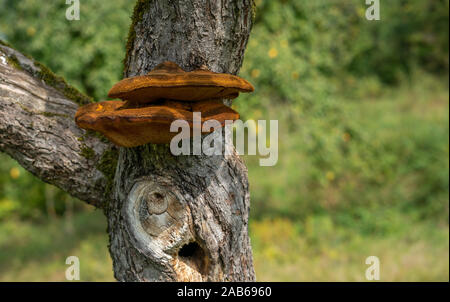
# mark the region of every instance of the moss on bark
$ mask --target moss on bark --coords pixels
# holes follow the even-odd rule
[[[15,54],[11,54],[9,55],[5,53],[6,58],[9,65],[19,70],[22,70],[43,81],[49,86],[55,88],[58,92],[62,93],[65,97],[71,100],[80,105],[84,105],[93,102],[92,98],[85,95],[78,90],[74,87],[68,84],[64,78],[56,75],[49,68],[25,54],[22,54],[32,61],[32,62],[36,68],[34,69],[29,66],[22,64]],[[0,44],[9,48],[15,50],[15,48],[9,44],[1,40],[0,39]]]
[[[132,22],[129,31],[126,47],[126,55],[124,59],[124,75],[128,67],[128,59],[132,50],[134,46],[134,42],[136,37],[136,33],[135,28],[140,21],[142,21],[144,13],[148,9],[149,5],[152,0],[138,0],[135,6],[132,17],[131,16]]]
[[[80,154],[83,157],[87,159],[93,159],[95,156],[95,151],[91,148],[84,144],[82,144]]]
[[[117,167],[119,155],[119,152],[117,148],[113,147],[113,148],[106,150],[102,155],[99,161],[95,167],[106,177],[107,183],[105,189],[105,195],[109,195],[112,190],[114,181],[115,173]]]

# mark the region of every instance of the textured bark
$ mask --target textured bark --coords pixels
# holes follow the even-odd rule
[[[220,156],[172,156],[168,146],[149,145],[130,149],[121,148],[115,180],[115,196],[106,212],[109,220],[110,250],[113,259],[115,275],[118,280],[135,281],[254,281],[255,277],[252,262],[252,254],[248,234],[249,196],[247,169],[231,145],[226,145],[232,155]],[[192,70],[204,66],[215,72],[237,73],[240,69],[252,22],[252,4],[250,0],[188,0],[154,0],[138,2],[133,20],[125,65],[125,77],[146,74],[162,61],[174,61],[186,70]]]
[[[73,196],[100,207],[104,200],[109,198],[105,192],[107,184],[107,179],[95,166],[106,149],[113,147],[108,143],[102,142],[95,136],[86,134],[84,130],[78,128],[74,122],[74,115],[78,107],[77,103],[59,91],[69,91],[70,87],[60,82],[57,88],[50,86],[38,77],[43,74],[43,67],[39,64],[11,48],[0,44],[0,150],[7,153],[29,171],[46,182],[56,185]],[[50,82],[50,75],[45,79]]]

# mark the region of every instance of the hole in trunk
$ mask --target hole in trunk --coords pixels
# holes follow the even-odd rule
[[[178,255],[181,257],[190,257],[194,256],[195,253],[198,252],[199,248],[201,250],[200,246],[195,242],[191,242],[191,243],[185,245],[179,250]]]
[[[200,274],[205,275],[207,272],[207,265],[208,261],[204,251],[197,242],[192,242],[187,244],[186,244],[178,251],[178,255],[181,261],[185,263],[185,264],[199,272]]]

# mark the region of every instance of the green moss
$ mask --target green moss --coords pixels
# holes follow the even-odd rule
[[[91,159],[95,157],[95,151],[91,148],[83,144],[81,148],[80,155],[87,159]]]
[[[252,23],[254,24],[256,19],[257,7],[255,0],[252,0]]]
[[[105,143],[109,143],[109,140],[104,136],[101,133],[93,131],[94,130],[86,130],[84,134],[80,137],[77,140],[81,142],[85,141],[87,137],[94,137],[101,141],[101,142]]]
[[[41,115],[48,117],[60,117],[71,118],[71,116],[66,114],[62,114],[50,112],[38,112],[34,114]]]
[[[30,114],[34,114],[36,113],[32,111],[32,110],[25,106],[19,103],[17,103],[21,108],[21,109]]]
[[[6,61],[7,59],[8,64],[16,69],[20,70],[24,70],[23,69],[21,66],[19,61],[15,55],[10,55],[12,56],[7,56]]]
[[[116,168],[118,163],[119,153],[118,148],[114,147],[104,151],[95,167],[105,176],[107,182],[105,188],[105,196],[109,195],[112,191]],[[82,142],[82,146],[81,148],[80,155],[87,159],[92,159],[96,157],[95,151],[84,143],[87,137],[93,136],[98,138],[102,141],[109,142],[104,136],[96,132],[89,130],[87,130],[84,135],[78,138],[78,141]]]
[[[138,23],[142,21],[144,13],[148,8],[151,1],[152,0],[138,0],[135,6],[132,17],[131,16],[132,22],[129,31],[128,38],[126,46],[126,55],[124,61],[124,73],[128,68],[128,59],[132,50],[134,46],[134,42],[136,37],[135,27],[136,27]]]
[[[105,136],[98,132],[91,130],[87,130],[86,133],[87,136],[92,136],[98,138],[101,142],[105,143],[109,143],[109,141]]]
[[[119,156],[119,152],[117,148],[111,148],[113,149],[106,150],[102,155],[96,167],[105,177],[107,181],[106,187],[105,190],[105,194],[108,195],[111,191],[113,187],[113,184],[116,170]]]
[[[34,111],[23,105],[19,103],[18,104],[21,108],[21,109],[25,111],[31,115],[40,115],[48,117],[61,117],[70,118],[72,117],[66,114],[62,114],[50,112],[40,111]]]
[[[5,47],[13,48],[10,44],[5,41],[4,41],[0,39],[0,45],[7,46]]]
[[[64,78],[56,75],[52,71],[42,64],[36,61],[34,61],[35,66],[41,69],[33,75],[37,77],[45,82],[49,86],[53,87],[64,95],[64,96],[80,105],[84,105],[93,102],[92,98],[86,96],[80,92],[75,88],[67,83]]]

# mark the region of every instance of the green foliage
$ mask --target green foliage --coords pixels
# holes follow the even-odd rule
[[[247,157],[252,195],[252,214],[254,218],[281,216],[293,219],[306,219],[310,214],[331,213],[335,222],[352,227],[358,226],[359,231],[366,233],[387,233],[393,226],[390,220],[382,224],[385,211],[394,210],[410,214],[414,217],[448,224],[449,175],[448,85],[421,74],[421,83],[414,86],[408,84],[387,93],[381,98],[374,100],[367,98],[357,102],[350,102],[340,98],[330,100],[326,114],[320,107],[304,111],[291,106],[265,107],[260,105],[246,109],[250,117],[257,118],[262,107],[268,111],[263,117],[269,119],[279,119],[279,160],[275,167],[260,167],[255,157]],[[256,92],[262,104],[271,101],[270,96]],[[242,113],[240,101],[236,107]]]
[[[134,2],[126,0],[103,1],[89,0],[83,0],[81,4],[80,21],[68,21],[65,17],[67,6],[64,1],[42,1],[26,0],[22,1],[8,0],[0,0],[0,39],[4,39],[18,49],[27,53],[37,60],[44,63],[57,74],[64,75],[65,79],[88,95],[100,100],[106,97],[108,89],[121,78],[122,63],[125,53],[126,34],[130,24],[130,17]]]
[[[42,213],[46,213],[49,211],[54,211],[58,214],[63,214],[66,208],[66,203],[70,197],[65,193],[58,189],[50,185],[43,183],[21,167],[18,163],[9,158],[6,154],[0,153],[0,222],[15,217],[39,219],[42,218]],[[83,203],[76,203],[76,211],[84,208]],[[49,203],[53,204],[49,209]]]
[[[0,225],[0,281],[22,280],[33,281],[66,281],[65,274],[67,267],[65,260],[70,255],[75,255],[81,259],[80,263],[81,281],[114,281],[112,270],[112,262],[107,249],[106,220],[100,211],[92,212],[91,208],[85,213],[79,213],[70,218],[42,221],[38,224],[12,219],[7,220]]]
[[[283,99],[301,98],[302,101],[314,101],[321,96],[326,96],[335,89],[352,89],[361,83],[361,78],[375,77],[384,83],[396,83],[401,79],[402,73],[409,72],[417,66],[429,71],[447,74],[449,68],[448,51],[449,0],[427,1],[418,0],[381,2],[381,21],[369,21],[365,19],[365,11],[367,7],[362,0],[327,0],[305,1],[287,0],[279,1],[257,0],[257,17],[247,54],[251,59],[246,76],[252,76],[251,71],[257,70],[255,82]]]

